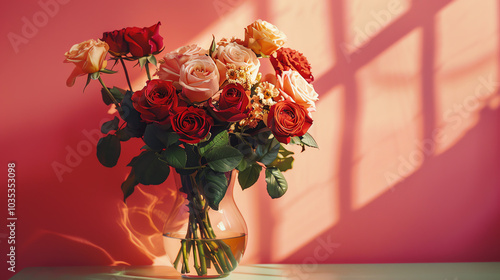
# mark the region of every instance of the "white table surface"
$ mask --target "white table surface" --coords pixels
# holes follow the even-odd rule
[[[283,265],[277,264],[241,265],[227,277],[222,279],[233,280],[367,280],[500,280],[500,262],[495,263],[426,263],[404,264],[344,264],[300,265],[290,264]],[[34,267],[26,268],[9,279],[18,280],[79,280],[83,279],[88,280],[121,280],[140,279],[144,280],[155,279],[182,279],[178,273],[171,267],[159,266],[148,266],[110,267],[103,266],[99,267]]]

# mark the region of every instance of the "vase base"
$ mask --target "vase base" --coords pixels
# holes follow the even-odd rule
[[[182,278],[187,279],[217,279],[224,278],[228,276],[229,276],[229,272],[228,274],[216,275],[196,276],[198,275],[182,275]]]

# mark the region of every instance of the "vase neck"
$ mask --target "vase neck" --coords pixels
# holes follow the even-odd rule
[[[188,175],[184,174],[179,174],[174,169],[170,172],[174,172],[174,176],[175,182],[179,191],[187,194],[191,193],[194,189],[192,188],[196,188],[200,193],[204,193],[203,186],[196,183],[196,172]],[[237,177],[237,170],[235,169],[225,173],[227,180],[228,185],[224,197],[224,199],[228,198],[233,199],[233,192],[235,181]]]

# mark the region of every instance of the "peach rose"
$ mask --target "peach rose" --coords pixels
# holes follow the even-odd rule
[[[182,65],[180,71],[179,83],[182,88],[182,92],[185,98],[192,102],[200,102],[210,99],[219,89],[219,73],[216,65],[212,58],[199,55],[201,56],[194,56]]]
[[[226,79],[227,64],[231,64],[238,68],[242,67],[247,69],[247,73],[252,81],[255,81],[259,70],[260,64],[259,60],[253,51],[248,48],[233,42],[231,42],[224,45],[220,45],[213,53],[212,56],[215,60],[220,76],[220,84],[222,84]]]
[[[316,111],[315,103],[318,99],[318,93],[315,91],[313,86],[309,83],[296,71],[289,70],[287,71],[283,71],[281,75],[277,77],[278,87],[284,99],[290,99],[307,109],[310,113]]]
[[[105,59],[108,52],[109,48],[108,44],[98,39],[97,41],[91,39],[78,44],[73,45],[69,51],[65,53],[66,59],[63,61],[66,63],[74,63],[75,67],[73,71],[68,78],[66,83],[68,87],[73,86],[77,77],[83,75],[97,72],[103,69],[107,66],[107,62]]]
[[[244,44],[249,48],[253,50],[256,54],[261,55],[268,56],[281,47],[285,43],[286,39],[286,35],[282,32],[275,26],[265,21],[259,19],[250,25],[245,28],[245,39]]]
[[[161,60],[156,73],[155,73],[161,80],[170,81],[174,82],[174,86],[178,84],[180,71],[182,65],[194,56],[203,55],[206,53],[206,50],[195,44],[179,47],[178,49],[166,54],[164,58]]]

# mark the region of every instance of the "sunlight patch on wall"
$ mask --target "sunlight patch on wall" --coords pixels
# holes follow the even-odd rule
[[[346,5],[346,9],[345,20],[347,28],[346,31],[346,41],[341,43],[340,47],[342,52],[346,55],[361,51],[370,51],[363,48],[365,44],[400,17],[408,11],[411,5],[411,1],[407,0],[373,0],[369,1],[359,0],[354,1],[344,1]]]
[[[409,175],[419,168],[421,162],[417,162],[408,167],[406,161],[412,161],[409,157],[421,138],[422,111],[420,86],[421,82],[420,70],[422,57],[420,48],[422,36],[419,28],[409,33],[372,60],[356,73],[356,80],[358,87],[359,103],[357,112],[359,117],[358,138],[358,144],[354,152],[352,177],[353,187],[352,206],[354,210],[362,207],[383,193],[389,190],[396,182]]]
[[[335,27],[331,22],[331,13],[330,0],[317,0],[311,1],[305,6],[303,2],[297,1],[297,2],[283,0],[279,1],[269,1],[269,21],[281,29],[288,37],[285,47],[299,50],[305,55],[312,66],[312,71],[316,81],[325,73],[332,68],[335,60],[334,44],[333,39],[333,31]]]
[[[499,27],[498,22],[498,1],[484,1],[479,4],[469,1],[456,1],[449,5],[438,14],[436,25],[436,35],[439,39],[439,43],[436,47],[436,94],[438,107],[436,109],[436,120],[437,124],[436,133],[439,137],[425,140],[434,145],[434,155],[438,155],[446,151],[462,138],[467,132],[476,125],[480,118],[481,113],[495,107],[496,102],[495,97],[498,93],[498,88],[500,84],[498,70]]]
[[[294,252],[313,240],[317,236],[329,228],[333,227],[339,219],[338,206],[338,177],[340,150],[341,129],[342,125],[344,89],[339,86],[321,95],[321,101],[317,103],[317,112],[313,113],[313,117],[316,121],[309,131],[316,139],[320,148],[316,149],[309,148],[303,153],[296,147],[294,156],[295,160],[293,168],[285,173],[289,186],[285,199],[272,200],[273,215],[277,216],[275,228],[272,238],[273,249],[272,261],[281,261]]]

